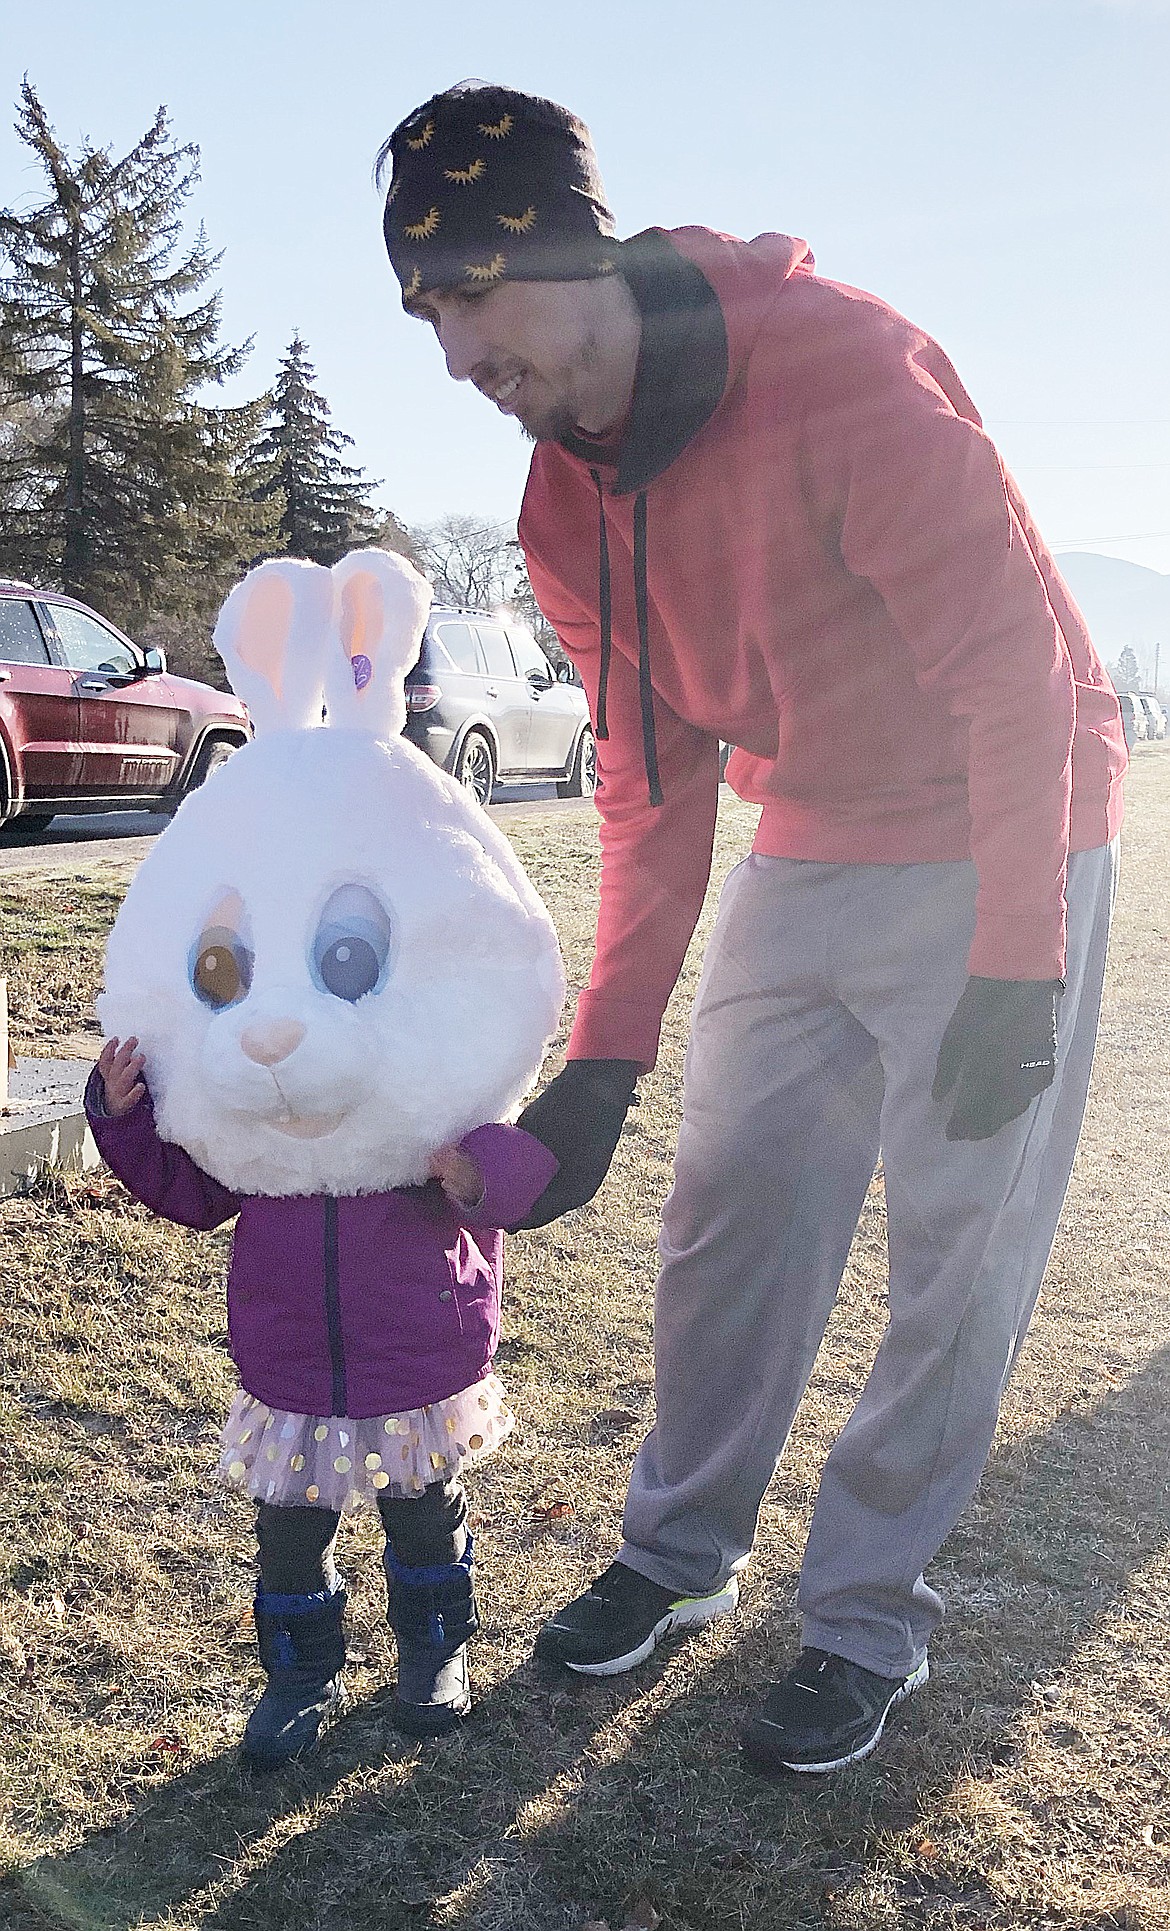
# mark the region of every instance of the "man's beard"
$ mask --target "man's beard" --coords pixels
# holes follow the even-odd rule
[[[546,440],[559,441],[572,434],[576,428],[575,412],[569,404],[562,402],[551,405],[539,414],[525,417],[517,414],[514,418],[524,438],[533,443]]]

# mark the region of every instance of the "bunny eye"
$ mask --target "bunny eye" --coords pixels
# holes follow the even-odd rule
[[[218,1012],[237,1003],[246,996],[251,984],[254,965],[253,955],[237,934],[226,928],[208,928],[199,936],[190,967],[190,977],[193,990],[202,1003]]]
[[[221,892],[207,909],[202,927],[189,953],[188,967],[191,986],[197,998],[214,1011],[222,1011],[243,999],[250,989],[254,970],[251,925],[243,898],[234,888]]]
[[[392,928],[385,908],[365,886],[349,885],[337,889],[326,903],[313,941],[312,960],[315,979],[325,992],[353,1004],[375,989],[384,977],[391,947]]]

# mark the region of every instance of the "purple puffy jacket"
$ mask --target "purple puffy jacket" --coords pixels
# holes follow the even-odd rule
[[[100,1074],[95,1069],[86,1091],[86,1112],[104,1160],[138,1200],[162,1216],[196,1229],[210,1229],[237,1214],[228,1284],[230,1344],[244,1390],[270,1406],[302,1414],[366,1417],[413,1409],[455,1394],[477,1381],[491,1364],[498,1338],[504,1227],[522,1220],[558,1169],[556,1159],[541,1143],[514,1125],[484,1124],[459,1143],[484,1176],[485,1197],[477,1210],[455,1212],[437,1183],[370,1196],[238,1196],[199,1168],[182,1148],[159,1137],[149,1094],[121,1118],[105,1115]]]

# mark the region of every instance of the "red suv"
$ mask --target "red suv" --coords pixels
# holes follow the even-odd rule
[[[15,821],[26,831],[44,829],[56,813],[92,814],[121,809],[171,810],[252,734],[245,706],[234,696],[167,672],[162,650],[141,648],[76,599],[0,580],[0,826]]]

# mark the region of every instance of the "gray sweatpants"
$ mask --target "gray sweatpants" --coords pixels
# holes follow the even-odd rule
[[[657,1421],[637,1457],[625,1511],[622,1562],[687,1595],[711,1592],[747,1560],[761,1500],[783,1449],[828,1320],[880,1147],[884,1166],[890,1257],[890,1318],[870,1376],[825,1464],[800,1577],[803,1641],[893,1677],[919,1665],[943,1605],[922,1574],[974,1491],[991,1445],[1003,1389],[1032,1314],[1069,1179],[1088,1090],[1115,885],[1117,845],[1072,855],[1068,879],[1068,956],[1054,1084],[1020,1118],[983,1143],[946,1141],[950,1103],[930,1099],[939,1041],[966,982],[977,883],[971,863],[845,866],[750,855],[728,878],[704,964],[688,1051],[674,1184],[664,1210],[655,1311]]]

